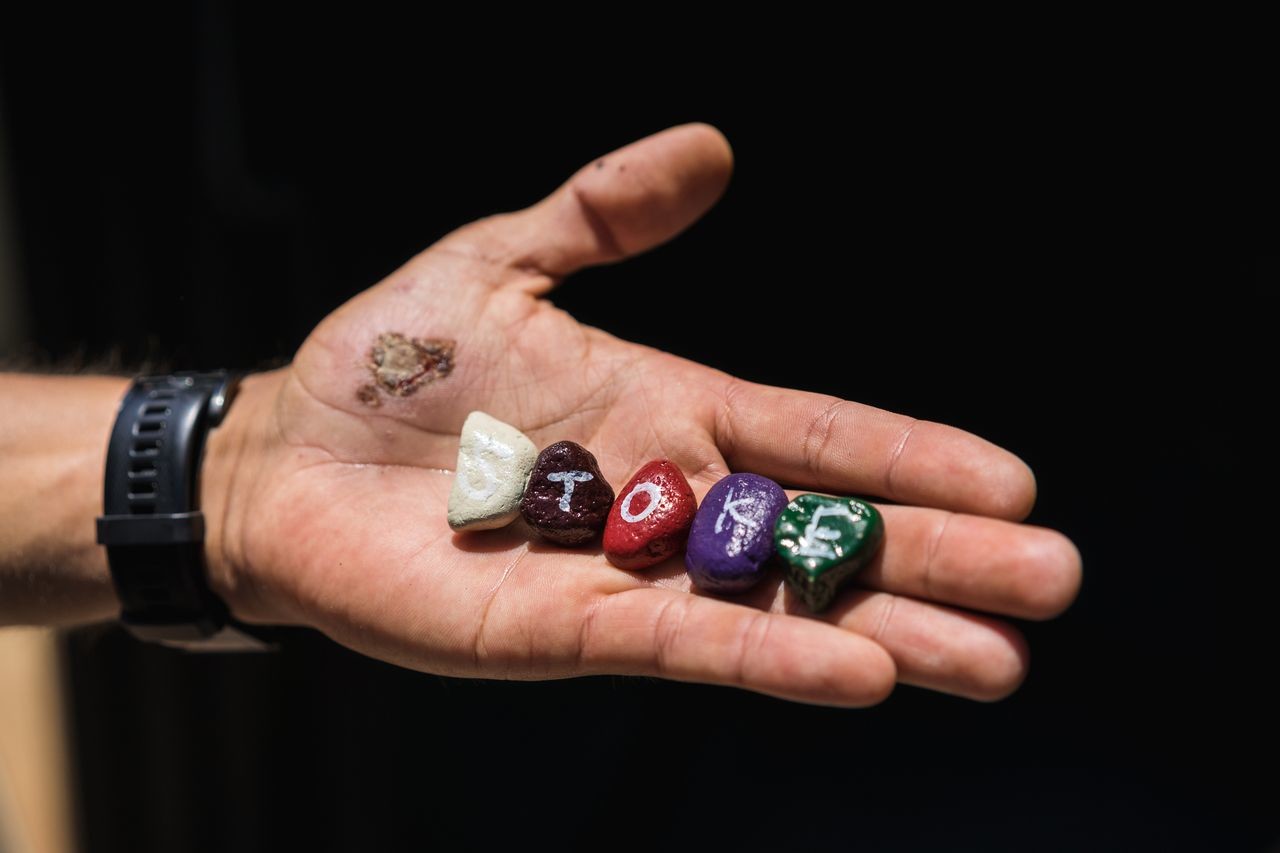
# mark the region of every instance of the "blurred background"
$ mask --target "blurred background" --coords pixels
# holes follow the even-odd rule
[[[1020,454],[1036,470],[1041,496],[1030,522],[1063,529],[1082,549],[1086,575],[1079,603],[1057,621],[1029,625],[1032,673],[1013,697],[985,705],[902,686],[883,706],[855,711],[803,706],[728,689],[614,676],[532,684],[461,680],[414,673],[362,658],[310,631],[291,631],[278,655],[196,656],[140,644],[110,624],[62,633],[0,630],[0,852],[89,851],[468,849],[509,845],[957,850],[1274,850],[1278,848],[1272,598],[1275,561],[1260,547],[1271,511],[1261,485],[1273,438],[1259,402],[1274,397],[1276,166],[1263,103],[1228,102],[1209,84],[1134,69],[1089,81],[1069,62],[1056,72],[987,58],[875,59],[813,31],[781,52],[746,40],[739,56],[712,56],[692,32],[634,49],[603,39],[446,49],[454,34],[435,19],[299,16],[247,4],[172,3],[144,20],[53,12],[0,24],[0,355],[12,369],[117,371],[273,366],[285,362],[321,317],[463,221],[535,202],[590,159],[669,125],[699,119],[719,126],[736,149],[736,175],[720,205],[682,237],[631,262],[578,274],[551,298],[589,324],[764,382],[822,391],[972,430]]]

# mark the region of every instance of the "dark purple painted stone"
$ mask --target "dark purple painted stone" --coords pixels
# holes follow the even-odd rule
[[[583,544],[599,535],[604,527],[615,498],[614,490],[603,477],[594,454],[573,441],[560,441],[544,449],[537,458],[520,505],[522,515],[531,528],[548,540],[557,544],[571,546]]]
[[[721,593],[736,593],[750,588],[762,578],[774,553],[774,525],[789,500],[782,488],[772,480],[753,474],[732,474],[715,484],[703,500],[690,530],[686,554],[686,566],[692,582],[701,589]]]

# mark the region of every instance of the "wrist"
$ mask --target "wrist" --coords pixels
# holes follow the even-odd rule
[[[199,496],[201,510],[205,517],[204,551],[210,588],[226,605],[235,618],[250,622],[276,622],[271,607],[253,581],[251,569],[245,560],[244,528],[273,451],[279,444],[275,404],[280,386],[288,370],[284,369],[247,375],[243,378],[220,426],[210,431],[206,442],[200,475]]]

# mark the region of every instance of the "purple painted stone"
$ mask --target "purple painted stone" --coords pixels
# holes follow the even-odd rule
[[[775,522],[789,501],[782,488],[771,480],[754,474],[742,473],[728,476],[716,483],[703,500],[690,530],[686,554],[686,566],[692,582],[701,589],[721,593],[736,593],[748,589],[762,578],[775,551],[773,539]]]

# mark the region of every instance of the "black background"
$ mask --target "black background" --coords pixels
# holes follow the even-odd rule
[[[903,686],[883,705],[858,712],[803,706],[727,689],[613,676],[536,684],[448,679],[374,663],[301,629],[271,658],[192,658],[137,644],[114,628],[82,629],[66,642],[81,831],[87,851],[444,849],[505,845],[684,847],[702,841],[753,848],[1259,850],[1277,838],[1268,592],[1275,563],[1256,546],[1265,511],[1252,497],[1274,436],[1255,401],[1273,397],[1270,296],[1275,286],[1275,167],[1253,120],[1267,109],[1138,65],[1089,79],[1069,62],[1053,70],[962,56],[868,64],[860,45],[810,42],[713,58],[692,38],[627,47],[603,37],[455,45],[459,32],[437,21],[347,15],[321,23],[244,6],[174,4],[157,18],[45,20],[0,27],[0,91],[30,320],[28,364],[116,368],[265,367],[286,361],[318,319],[461,222],[532,203],[590,159],[677,122],[711,121],[735,146],[735,178],[720,204],[682,237],[637,259],[575,275],[552,299],[587,323],[764,382],[822,391],[970,429],[1019,453],[1036,471],[1041,495],[1031,522],[1065,530],[1084,553],[1085,583],[1078,603],[1059,620],[1023,626],[1031,641],[1032,674],[1009,700],[984,705]],[[799,293],[814,306],[814,325],[800,316]]]

